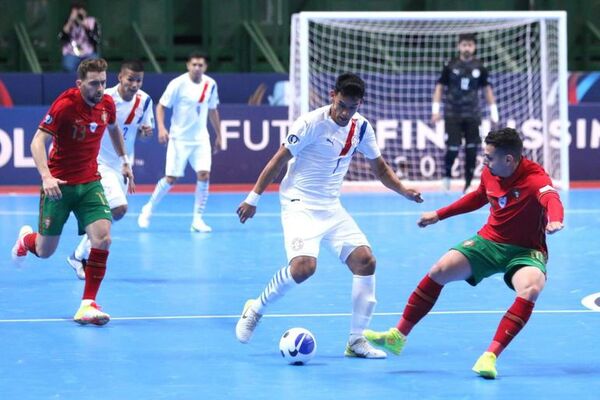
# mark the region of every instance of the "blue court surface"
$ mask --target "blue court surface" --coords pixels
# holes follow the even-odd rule
[[[135,220],[148,195],[132,195],[129,215],[113,225],[113,239],[107,273],[97,301],[114,319],[105,327],[79,326],[71,321],[80,301],[83,286],[65,261],[78,241],[74,216],[69,220],[55,256],[43,261],[30,255],[19,268],[12,265],[9,254],[21,224],[37,225],[38,196],[0,196],[0,399],[484,399],[600,399],[600,313],[583,307],[582,298],[600,291],[600,190],[573,190],[561,194],[566,210],[566,229],[549,238],[550,255],[548,281],[529,323],[498,360],[499,379],[489,382],[471,372],[471,366],[488,345],[505,310],[515,299],[498,274],[474,288],[460,281],[446,286],[432,313],[414,329],[401,356],[380,360],[349,359],[342,356],[350,324],[352,274],[326,249],[322,249],[316,274],[271,307],[248,345],[238,343],[233,329],[246,299],[257,296],[285,260],[277,194],[263,195],[256,218],[243,225],[239,223],[234,210],[246,194],[213,194],[209,199],[205,221],[215,229],[211,234],[189,233],[193,198],[191,194],[169,194],[161,203],[148,231],[140,231]],[[377,258],[377,310],[370,327],[381,331],[395,325],[410,293],[435,260],[453,245],[475,233],[487,218],[487,209],[447,220],[422,230],[415,225],[420,212],[436,209],[459,196],[425,192],[425,203],[419,206],[391,193],[343,194],[343,202],[367,235]],[[317,355],[307,366],[285,365],[277,347],[283,331],[296,325],[312,330],[318,343]]]

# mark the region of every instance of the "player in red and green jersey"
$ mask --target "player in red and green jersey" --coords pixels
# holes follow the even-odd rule
[[[102,136],[107,128],[116,151],[123,163],[122,172],[131,193],[135,189],[130,162],[125,155],[122,133],[115,122],[116,112],[112,97],[105,95],[107,62],[101,58],[82,61],[78,68],[77,87],[66,90],[54,102],[41,123],[31,143],[32,156],[42,179],[38,233],[33,232],[30,226],[23,226],[12,251],[13,259],[18,260],[30,252],[41,258],[48,258],[56,251],[64,224],[72,211],[78,220],[79,234],[87,233],[91,241],[92,247],[86,266],[86,278],[82,302],[74,317],[75,323],[105,325],[111,318],[94,302],[106,270],[106,264],[110,242],[111,213],[101,185],[96,161]],[[46,156],[46,143],[52,140],[51,152]]]
[[[515,291],[517,296],[513,304],[502,318],[491,344],[474,365],[473,371],[485,378],[496,378],[496,359],[527,322],[532,313],[536,299],[544,287],[546,279],[546,264],[548,255],[545,238],[545,233],[552,234],[563,228],[563,206],[551,180],[541,166],[521,156],[523,144],[518,132],[510,127],[490,132],[485,140],[484,167],[479,188],[446,207],[423,214],[417,224],[422,228],[452,216],[476,210],[489,203],[490,215],[486,224],[475,236],[455,246],[436,262],[411,295],[397,326],[384,332],[365,331],[365,336],[371,343],[381,346],[395,354],[400,353],[412,328],[432,309],[444,285],[452,281],[465,280],[472,285],[476,285],[483,279],[497,273],[503,273],[506,284]]]

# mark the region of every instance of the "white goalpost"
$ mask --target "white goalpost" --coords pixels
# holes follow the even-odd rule
[[[566,13],[562,11],[544,12],[304,12],[293,16],[290,59],[291,101],[289,112],[290,119],[330,102],[329,93],[339,73],[352,72],[359,74],[366,81],[366,95],[360,112],[372,122],[382,154],[401,178],[413,182],[433,182],[442,178],[444,167],[444,121],[432,125],[430,121],[433,89],[445,62],[456,56],[458,34],[475,33],[477,38],[476,57],[483,61],[488,71],[500,114],[500,125],[517,128],[524,136],[524,155],[544,166],[556,184],[562,188],[568,188],[569,180],[568,159],[568,134]],[[347,181],[369,181],[374,179],[364,158],[357,156],[353,161],[346,177]],[[482,138],[490,131],[491,123],[481,94],[483,116],[480,131]],[[462,151],[453,168],[453,178],[462,178],[464,157]],[[476,177],[481,173],[481,162],[479,158]]]

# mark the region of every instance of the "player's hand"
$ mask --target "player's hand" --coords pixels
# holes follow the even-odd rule
[[[128,193],[131,194],[135,193],[135,187],[134,176],[132,170],[131,165],[127,164],[123,164],[122,167],[122,173],[125,185],[126,183],[128,187]]]
[[[42,186],[45,196],[51,200],[60,200],[62,197],[62,193],[59,185],[65,184],[68,182],[49,175],[48,177],[44,178],[43,177]]]
[[[553,234],[563,229],[564,227],[563,223],[558,221],[553,221],[555,222],[548,222],[547,226],[546,227],[546,233],[549,234]]]
[[[441,120],[441,114],[439,113],[433,113],[431,117],[431,121],[434,125],[435,124]]]
[[[162,128],[159,128],[158,133],[158,137],[159,143],[164,144],[165,144],[168,142],[169,138],[169,133],[166,129]]]
[[[153,130],[153,128],[149,125],[141,125],[139,128],[140,132],[142,137],[147,137],[152,136]]]
[[[421,197],[421,193],[413,189],[408,188],[410,189],[406,189],[403,195],[406,199],[413,201],[417,203],[421,203],[425,200]]]
[[[216,138],[213,149],[213,154],[216,154],[221,151],[222,147],[222,140],[220,135],[216,137]]]
[[[435,211],[429,211],[431,212],[426,212],[422,214],[420,219],[417,223],[419,227],[423,228],[429,225],[435,224],[439,221],[439,217]]]
[[[245,202],[242,202],[239,206],[237,210],[237,214],[241,223],[245,223],[246,221],[254,216],[256,212],[256,206],[254,206],[250,205]]]

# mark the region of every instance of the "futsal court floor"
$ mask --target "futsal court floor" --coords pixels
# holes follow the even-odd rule
[[[566,209],[565,230],[548,238],[550,252],[548,283],[527,326],[498,360],[499,379],[488,382],[472,373],[471,366],[488,345],[505,310],[515,299],[498,274],[474,288],[461,281],[447,285],[432,312],[414,329],[401,356],[380,360],[346,359],[343,354],[350,323],[352,273],[323,247],[316,274],[272,306],[260,323],[250,344],[237,343],[233,329],[246,299],[258,296],[275,271],[286,263],[276,193],[263,195],[256,217],[242,226],[234,213],[245,194],[211,194],[204,219],[215,230],[208,234],[189,232],[193,199],[192,194],[169,194],[160,205],[147,231],[137,228],[136,218],[148,195],[133,195],[128,216],[113,225],[108,271],[97,300],[113,318],[105,327],[79,326],[71,321],[80,301],[83,286],[65,260],[79,240],[73,216],[66,225],[57,253],[45,261],[29,255],[19,268],[11,264],[10,251],[21,224],[37,224],[38,197],[33,195],[1,195],[0,205],[0,399],[375,399],[600,399],[600,313],[582,306],[582,299],[600,291],[600,190],[584,189],[560,193]],[[421,229],[415,225],[421,212],[439,208],[458,198],[458,194],[424,193],[425,203],[417,205],[391,193],[362,194],[343,194],[343,203],[369,238],[377,261],[377,309],[370,327],[380,331],[395,325],[410,293],[429,268],[449,247],[473,235],[487,219],[487,208]],[[319,345],[314,359],[306,366],[287,366],[278,351],[279,338],[284,331],[297,325],[313,332]]]

